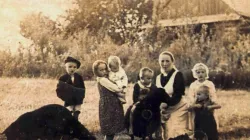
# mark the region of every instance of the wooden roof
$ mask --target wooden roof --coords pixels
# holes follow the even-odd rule
[[[249,17],[250,17],[250,0],[221,0],[224,2],[235,11],[239,14]]]
[[[239,14],[234,14],[232,13],[230,14],[221,14],[213,15],[201,16],[185,18],[169,19],[165,20],[161,20],[158,22],[158,26],[164,27],[168,26],[169,27],[174,26],[178,26],[194,24],[205,23],[223,22],[228,21],[234,21],[239,20],[241,16],[237,15]],[[153,25],[149,24],[145,24],[147,25],[144,25],[140,28],[153,28]]]

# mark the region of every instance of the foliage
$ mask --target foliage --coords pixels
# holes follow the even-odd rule
[[[171,51],[175,55],[177,68],[183,72],[188,86],[194,80],[190,71],[196,62],[203,62],[210,68],[211,74],[210,78],[216,83],[217,87],[226,88],[233,87],[242,88],[249,87],[249,83],[243,81],[250,81],[248,77],[243,75],[249,75],[250,67],[250,34],[244,34],[242,35],[238,33],[239,27],[235,25],[226,24],[202,25],[189,25],[177,27],[165,28],[155,26],[149,29],[143,29],[141,28],[145,23],[152,22],[152,7],[153,1],[149,0],[119,0],[115,1],[107,0],[100,1],[96,0],[75,0],[77,8],[69,10],[65,20],[69,23],[63,26],[40,13],[36,14],[32,14],[23,19],[20,24],[21,34],[32,41],[31,46],[24,46],[20,43],[19,48],[16,54],[12,54],[7,51],[1,51],[0,64],[0,76],[28,77],[41,77],[56,78],[64,73],[64,59],[70,55],[80,60],[82,64],[78,72],[83,75],[85,79],[93,79],[92,64],[97,59],[107,60],[110,55],[116,55],[120,57],[124,68],[131,82],[135,82],[141,67],[146,66],[151,67],[157,75],[159,73],[158,56],[162,51],[167,50]]]

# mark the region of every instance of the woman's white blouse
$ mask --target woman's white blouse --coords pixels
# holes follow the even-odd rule
[[[156,86],[159,88],[163,88],[167,94],[168,94],[171,98],[174,92],[174,87],[173,89],[174,81],[175,77],[178,71],[179,70],[175,70],[175,71],[172,75],[167,83],[164,87],[161,85],[161,74],[159,74],[156,78]]]

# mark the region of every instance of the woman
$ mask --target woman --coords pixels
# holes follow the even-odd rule
[[[170,95],[170,99],[167,103],[168,106],[166,110],[162,108],[162,112],[167,112],[168,116],[170,115],[169,119],[164,123],[163,124],[163,129],[164,139],[168,139],[172,137],[172,138],[185,133],[186,132],[187,124],[187,105],[183,100],[183,95],[185,95],[185,88],[184,79],[182,73],[178,71],[174,65],[174,61],[175,61],[174,57],[172,53],[167,51],[163,51],[159,56],[159,62],[161,69],[161,74],[159,74],[156,78],[156,87],[165,89],[166,94]]]
[[[103,61],[99,60],[98,60],[93,63],[93,73],[97,76],[98,88],[100,94],[99,107],[99,115],[101,131],[105,136],[105,140],[113,140],[115,135],[116,134],[124,130],[124,112],[123,107],[121,103],[118,98],[118,94],[123,90],[119,88],[118,87],[118,86],[110,81],[107,77],[108,77],[108,70],[107,63]]]

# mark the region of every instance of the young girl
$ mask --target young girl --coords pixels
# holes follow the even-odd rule
[[[207,136],[208,140],[218,140],[218,134],[216,122],[213,114],[214,110],[214,109],[218,109],[222,107],[211,100],[210,97],[210,91],[211,91],[208,86],[204,85],[202,85],[197,89],[196,96],[196,100],[191,106],[190,104],[189,110],[194,112],[195,113],[194,124],[194,133],[195,131],[194,137],[197,139],[203,139],[204,135]]]
[[[200,87],[200,86],[204,85],[208,86],[210,90],[209,94],[209,98],[214,102],[217,102],[217,97],[215,88],[214,83],[208,80],[209,76],[208,77],[209,72],[208,68],[205,64],[201,63],[196,63],[198,64],[195,64],[192,70],[193,76],[193,77],[197,79],[197,80],[192,83],[191,84],[190,86],[188,95],[190,100],[190,104],[193,104],[196,100],[196,95],[197,91]],[[194,125],[193,121],[194,119],[194,115],[193,113],[189,113],[189,127],[192,131],[194,129]],[[219,123],[216,115],[215,113],[215,117],[217,124],[217,130],[219,127]]]
[[[147,67],[144,67],[140,70],[139,75],[139,81],[134,85],[133,98],[133,103],[135,103],[142,100],[143,99],[147,96],[149,92],[155,88],[156,88],[156,86],[152,84],[152,80],[154,75],[153,69],[152,71],[151,69]]]
[[[108,67],[110,71],[109,74],[109,79],[115,83],[116,83],[118,87],[122,89],[122,91],[119,96],[120,97],[118,97],[122,104],[125,104],[126,102],[125,96],[126,90],[126,88],[128,84],[128,79],[126,74],[124,70],[121,66],[121,61],[119,57],[115,56],[110,56],[108,59]]]
[[[81,106],[83,102],[83,99],[85,95],[85,87],[83,79],[83,77],[75,72],[80,67],[81,63],[76,59],[72,57],[68,56],[65,61],[65,65],[66,71],[67,73],[63,75],[59,78],[59,82],[56,89],[58,97],[62,99],[65,103],[64,104],[65,107],[71,111],[73,116],[78,120],[79,114],[80,114]],[[76,92],[71,92],[74,90]],[[73,88],[75,89],[71,89],[71,87]],[[64,90],[67,89],[69,90]]]
[[[98,60],[93,63],[93,72],[97,78],[98,88],[100,96],[99,105],[99,116],[101,131],[105,136],[105,140],[113,140],[115,135],[116,134],[124,130],[124,112],[123,107],[121,103],[118,98],[119,93],[123,90],[122,89],[108,79],[108,68],[107,63],[101,60]]]

